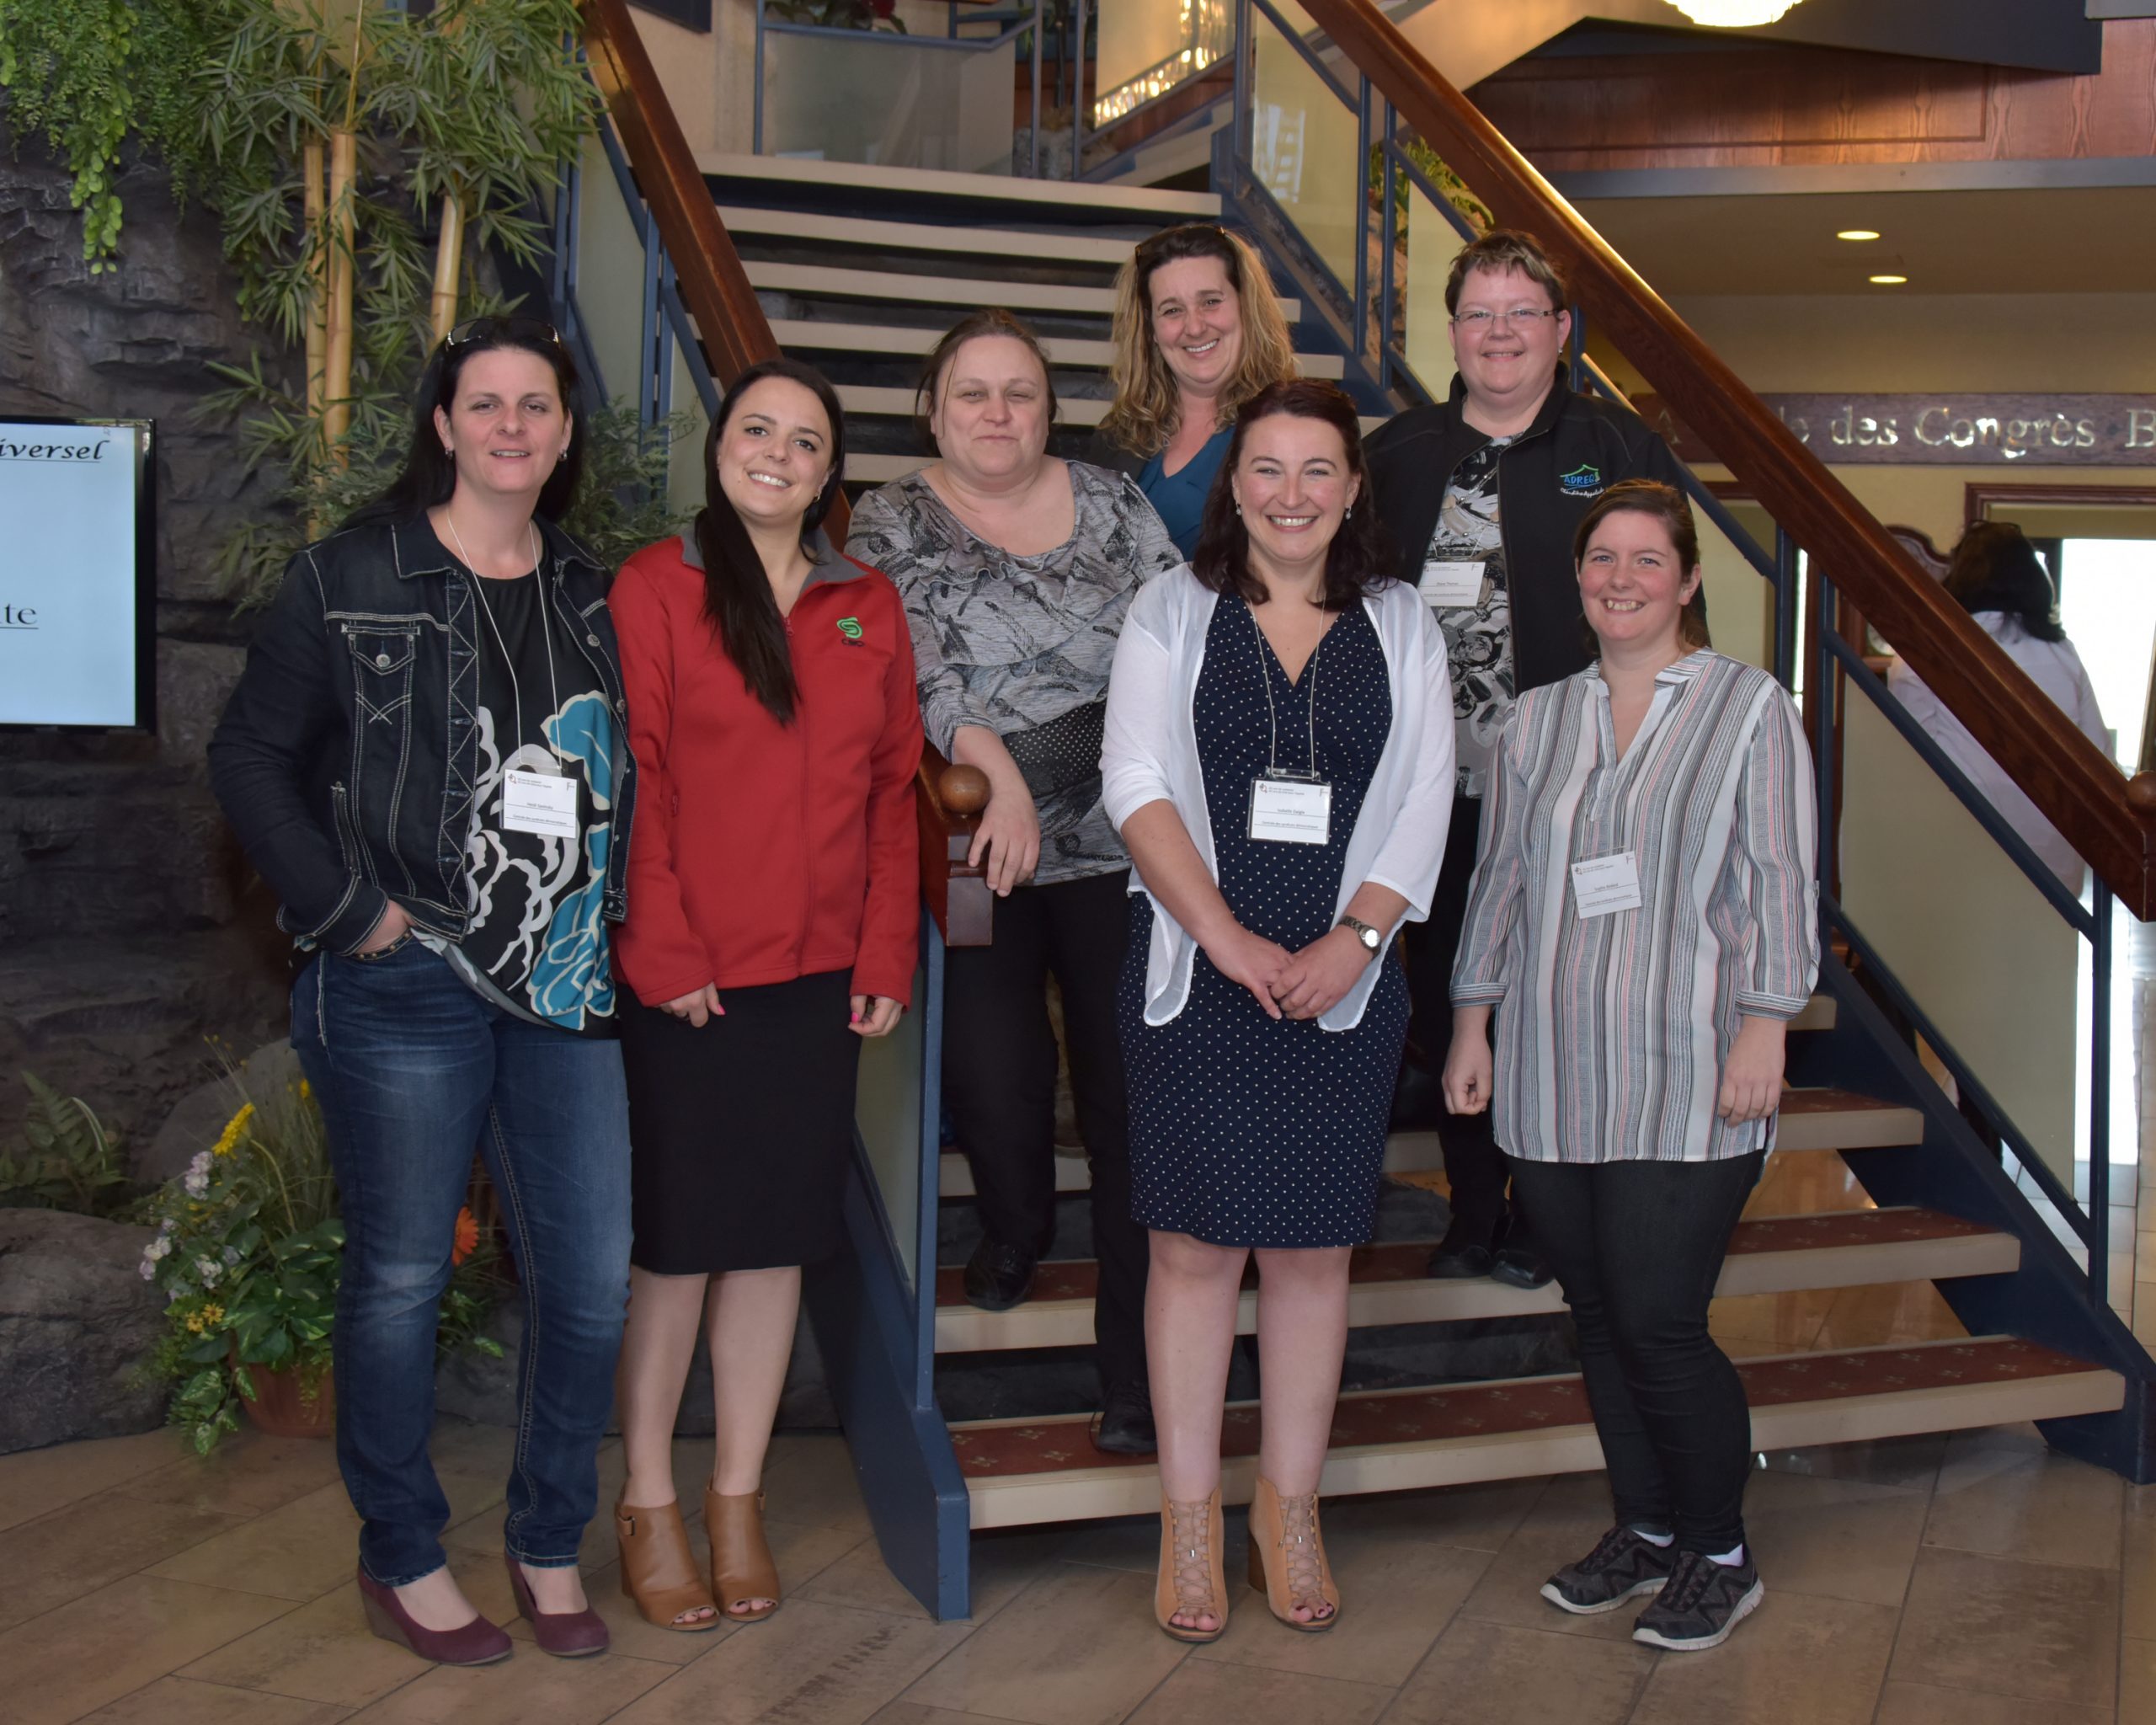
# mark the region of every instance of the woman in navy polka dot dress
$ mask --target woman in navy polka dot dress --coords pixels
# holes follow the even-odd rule
[[[1318,1534],[1316,1498],[1344,1349],[1349,1250],[1372,1235],[1391,1087],[1406,1033],[1409,1002],[1393,936],[1403,921],[1426,916],[1451,809],[1453,723],[1444,641],[1415,591],[1391,579],[1368,503],[1353,403],[1334,386],[1299,380],[1273,386],[1241,409],[1191,568],[1155,579],[1135,600],[1116,652],[1103,761],[1105,805],[1133,854],[1137,901],[1120,1004],[1129,1100],[1134,1218],[1151,1231],[1147,1334],[1164,1493],[1156,1621],[1177,1639],[1209,1642],[1225,1630],[1227,1601],[1219,1569],[1219,1440],[1239,1286],[1251,1252],[1258,1258],[1262,1439],[1251,1519],[1251,1577],[1281,1621],[1299,1631],[1329,1629],[1341,1610]]]

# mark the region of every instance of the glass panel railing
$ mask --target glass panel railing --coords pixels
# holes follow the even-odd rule
[[[1844,693],[1840,848],[1843,904],[1855,927],[2070,1191],[2077,1134],[2077,964],[2081,939],[1864,692],[1849,687]]]
[[[1396,339],[1413,377],[1433,398],[1443,399],[1454,368],[1444,292],[1454,260],[1466,243],[1448,214],[1406,174],[1396,172],[1396,205],[1405,204],[1405,250],[1396,245],[1394,266],[1396,294],[1401,307]]]
[[[1300,42],[1289,39],[1260,9],[1251,9],[1255,60],[1249,143],[1251,172],[1344,289],[1355,286],[1361,201],[1365,195],[1367,168],[1361,157],[1358,114],[1305,57]],[[1289,26],[1306,35],[1315,29],[1294,0],[1283,0],[1275,8]]]
[[[933,1171],[939,1146],[922,1145],[924,1062],[928,1012],[908,1012],[888,1036],[863,1042],[858,1074],[856,1122],[907,1284],[917,1286],[920,1204],[924,1167]],[[916,1003],[928,1000],[928,979],[916,969],[912,989]]]
[[[1107,127],[1145,104],[1174,89],[1224,57],[1232,48],[1233,19],[1229,0],[1099,0],[1093,80],[1095,93],[1089,111],[1092,127]]]
[[[585,143],[580,163],[574,282],[578,311],[606,393],[636,402],[644,336],[645,249],[636,216],[616,189],[616,176],[602,140],[595,136]]]
[[[1006,174],[1011,171],[1016,40],[1007,37],[985,45],[943,38],[913,38],[880,32],[792,29],[767,24],[763,38],[760,148],[763,153],[889,166]]]
[[[669,449],[668,489],[670,505],[677,510],[700,509],[706,495],[702,450],[710,420],[703,407],[688,355],[679,342],[673,344],[671,404],[676,412],[687,414],[686,429]]]
[[[1716,650],[1763,669],[1773,670],[1774,587],[1762,577],[1742,550],[1704,510],[1695,510],[1710,628]],[[1757,544],[1771,548],[1775,540],[1774,525],[1766,510],[1755,503],[1740,500],[1729,505],[1729,513]]]

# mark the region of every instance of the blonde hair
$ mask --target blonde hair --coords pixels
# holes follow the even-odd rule
[[[1207,256],[1220,260],[1238,300],[1241,335],[1241,359],[1215,403],[1219,425],[1230,424],[1241,406],[1272,385],[1299,376],[1291,337],[1264,263],[1250,243],[1213,223],[1190,223],[1165,230],[1143,241],[1118,273],[1112,336],[1113,401],[1100,427],[1111,441],[1135,454],[1150,457],[1164,448],[1179,426],[1180,393],[1152,333],[1150,285],[1154,274],[1167,263]]]

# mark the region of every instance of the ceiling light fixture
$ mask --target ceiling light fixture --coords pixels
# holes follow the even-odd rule
[[[1892,286],[1907,284],[1908,278],[1903,274],[1873,274],[1867,278],[1871,284]]]
[[[1863,242],[1876,241],[1881,237],[1878,231],[1863,228],[1851,228],[1839,231],[1835,234],[1838,239],[1850,242]]]
[[[1675,8],[1700,25],[1717,28],[1748,28],[1774,24],[1792,9],[1799,0],[1670,0]]]

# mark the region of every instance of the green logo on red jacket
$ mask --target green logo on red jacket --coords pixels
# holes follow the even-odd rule
[[[849,616],[837,620],[836,626],[842,636],[851,643],[858,643],[864,638],[864,631],[857,618]]]

